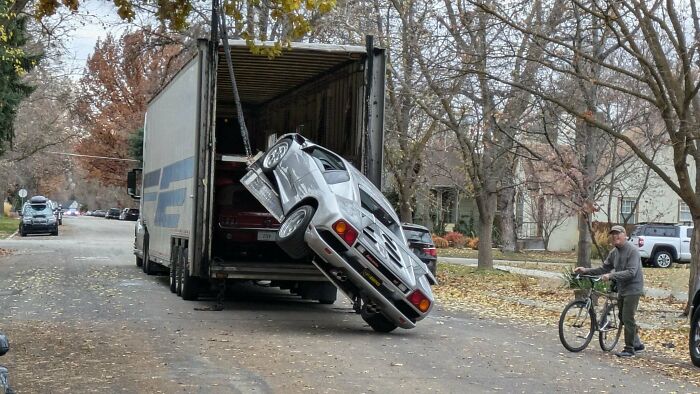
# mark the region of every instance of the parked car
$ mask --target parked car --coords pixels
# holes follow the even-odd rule
[[[54,236],[58,236],[58,222],[51,205],[45,197],[41,196],[35,196],[30,199],[29,203],[24,205],[21,214],[21,220],[19,224],[19,233],[21,237],[30,234],[49,233]]]
[[[119,219],[120,213],[122,212],[118,209],[120,208],[110,208],[104,217],[107,219]]]
[[[139,209],[133,208],[126,208],[121,212],[119,220],[123,220],[130,221],[134,221],[138,220],[139,216]]]
[[[437,250],[433,242],[430,231],[426,227],[415,224],[405,223],[402,226],[403,231],[407,239],[409,247],[415,255],[419,257],[428,267],[434,275],[436,275],[437,261]]]
[[[292,258],[313,258],[313,262],[353,303],[354,308],[373,329],[380,332],[389,332],[398,327],[408,329],[427,316],[435,303],[430,285],[437,282],[426,265],[409,249],[397,215],[382,193],[362,174],[344,159],[333,152],[311,142],[299,134],[286,134],[259,159],[253,164],[241,182],[281,224],[276,243]]]
[[[92,216],[99,217],[105,217],[106,213],[106,211],[98,209],[99,210],[95,210],[92,212]]]
[[[690,244],[693,230],[693,226],[680,224],[658,223],[639,223],[633,230],[630,235],[629,242],[638,247],[639,252],[643,263],[652,265],[661,268],[668,268],[672,266],[673,262],[681,262],[686,263],[690,262]]]

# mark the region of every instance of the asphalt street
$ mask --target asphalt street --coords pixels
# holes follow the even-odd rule
[[[593,345],[581,353],[568,353],[559,342],[555,325],[540,326],[514,321],[482,319],[472,312],[449,312],[439,306],[413,330],[397,330],[389,334],[374,333],[352,310],[348,302],[340,298],[333,306],[306,301],[277,289],[248,285],[236,287],[228,296],[223,311],[197,311],[215,303],[211,297],[189,303],[169,292],[167,276],[146,276],[136,265],[132,252],[134,223],[88,217],[66,217],[58,237],[44,236],[14,237],[0,241],[0,248],[13,249],[15,253],[0,258],[0,331],[8,332],[13,348],[0,362],[10,368],[10,377],[19,392],[96,392],[293,393],[297,392],[344,393],[415,393],[419,392],[470,393],[499,392],[517,393],[588,392],[654,393],[663,392],[694,392],[700,389],[670,379],[653,369],[633,368]]]

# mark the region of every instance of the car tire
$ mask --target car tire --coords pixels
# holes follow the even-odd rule
[[[172,293],[176,293],[177,289],[177,268],[179,264],[180,256],[180,249],[178,245],[173,248],[173,255],[171,258],[171,263],[169,273],[169,288]]]
[[[136,257],[136,266],[138,267],[142,267],[143,265],[143,258],[141,258],[137,256]]]
[[[197,278],[190,276],[189,272],[188,255],[187,256],[188,248],[181,249],[180,259],[179,259],[181,263],[180,266],[182,269],[181,293],[181,297],[185,300],[192,301],[197,300],[198,296],[198,285]]]
[[[664,250],[660,250],[654,254],[653,261],[654,266],[660,268],[670,268],[673,263],[673,257],[668,251]]]
[[[700,307],[696,307],[693,314],[691,320],[689,338],[689,352],[692,363],[697,367],[700,367]]]
[[[282,250],[293,259],[299,259],[309,255],[311,251],[304,241],[304,234],[312,218],[315,211],[314,207],[309,205],[302,205],[297,208],[288,215],[278,229],[278,238],[277,243]]]
[[[50,234],[53,236],[58,236],[58,230],[57,230],[53,232]]]
[[[269,173],[275,168],[288,152],[291,145],[292,140],[286,138],[277,142],[265,155],[262,159],[261,164],[261,168],[264,172]]]
[[[367,312],[367,306],[363,305],[361,312],[361,316],[364,321],[375,331],[383,333],[387,333],[395,330],[398,326],[392,322],[388,320],[385,316],[380,313],[376,312]]]
[[[20,226],[19,233],[21,237],[25,237],[26,235],[26,233]]]

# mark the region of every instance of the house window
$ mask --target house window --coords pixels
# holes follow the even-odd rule
[[[678,221],[681,222],[692,222],[692,217],[688,205],[682,201],[679,201],[679,210]]]
[[[634,211],[636,199],[631,199],[623,198],[621,201],[620,216],[619,221],[620,223],[635,224],[636,222],[636,216]]]

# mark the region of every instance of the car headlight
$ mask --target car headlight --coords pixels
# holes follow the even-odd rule
[[[24,224],[31,224],[31,220],[32,222],[31,218],[24,218],[23,221]]]
[[[55,217],[51,217],[49,218],[48,219],[48,223],[51,224],[56,223],[56,219]]]

